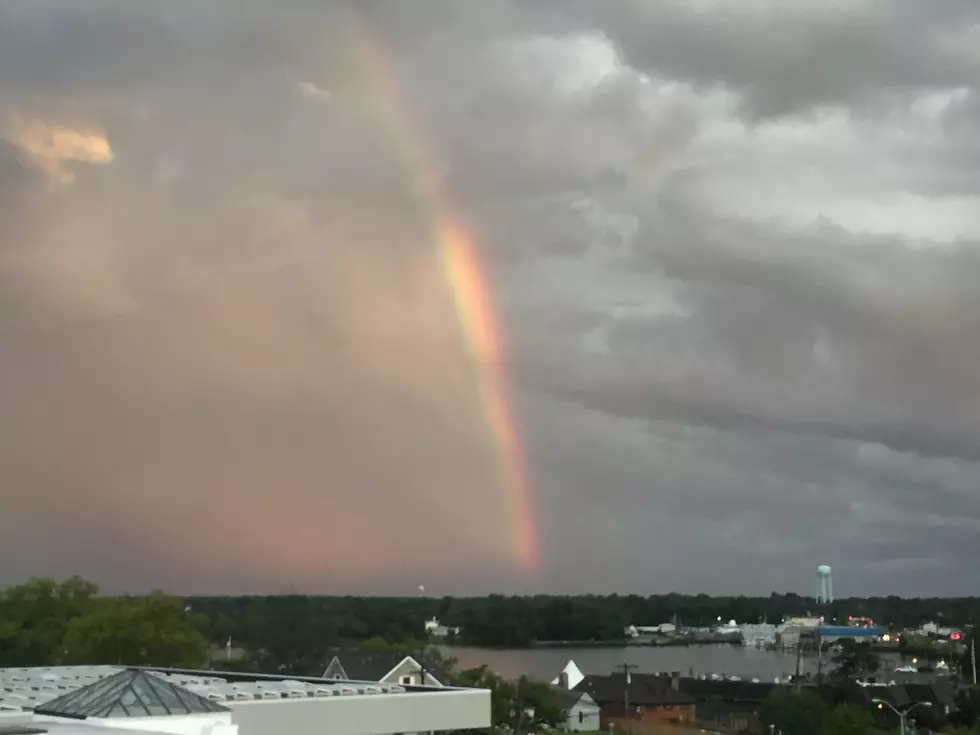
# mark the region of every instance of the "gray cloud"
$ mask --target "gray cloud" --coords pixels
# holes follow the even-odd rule
[[[499,590],[764,592],[808,588],[813,565],[834,563],[842,593],[963,593],[980,581],[970,570],[980,521],[980,398],[979,207],[978,11],[973,3],[797,3],[791,11],[765,2],[412,4],[236,3],[237,13],[175,5],[146,8],[94,0],[75,4],[13,2],[0,7],[0,274],[2,533],[8,557],[38,535],[51,540],[0,582],[31,574],[83,573],[117,589],[162,584],[183,591],[308,590],[404,592],[423,581],[433,593]],[[501,453],[480,390],[498,367],[506,374],[532,492],[542,562],[536,570],[520,559]],[[472,365],[479,319],[461,323],[438,249],[451,224],[470,231],[500,323],[501,364]],[[922,588],[909,590],[906,576],[922,568],[951,570],[917,578]]]

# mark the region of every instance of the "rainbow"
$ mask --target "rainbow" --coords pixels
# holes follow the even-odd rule
[[[438,248],[444,276],[452,297],[459,324],[476,372],[479,398],[500,459],[502,484],[512,529],[512,544],[517,563],[525,571],[534,571],[539,565],[539,546],[532,491],[525,463],[523,446],[511,408],[507,377],[504,370],[505,346],[473,235],[463,219],[452,205],[443,185],[436,157],[412,114],[412,108],[399,85],[395,66],[381,41],[355,12],[351,16],[356,55],[381,114],[381,120],[387,126],[419,197],[424,203]]]

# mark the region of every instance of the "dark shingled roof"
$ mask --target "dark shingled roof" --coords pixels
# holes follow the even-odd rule
[[[680,688],[700,702],[706,699],[717,699],[734,703],[761,703],[768,697],[776,685],[774,683],[762,682],[719,680],[692,678],[682,678],[680,682]]]
[[[632,705],[649,706],[693,705],[695,701],[693,697],[683,691],[673,689],[669,679],[653,675],[633,674],[628,687],[629,700]],[[613,674],[608,676],[588,675],[573,689],[587,693],[601,706],[609,703],[620,704],[624,702],[627,686],[624,674]]]

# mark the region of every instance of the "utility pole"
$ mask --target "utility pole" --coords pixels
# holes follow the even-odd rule
[[[421,686],[425,686],[425,679],[427,672],[426,673],[425,663],[426,649],[424,643],[418,652],[418,662],[419,683]]]
[[[637,668],[636,665],[626,663],[622,664],[624,676],[624,711],[626,734],[631,735],[632,730],[631,725],[629,691],[629,687],[631,683],[631,679],[630,670]]]
[[[524,687],[525,677],[521,676],[518,680],[516,688],[516,697],[517,719],[514,730],[514,735],[521,735],[524,713]]]
[[[819,637],[817,640],[817,651],[818,655],[817,670],[817,685],[822,684],[822,675],[823,653],[823,648],[822,641]]]
[[[795,680],[797,693],[801,692],[801,674],[802,652],[802,638],[798,639],[796,655],[796,663]]]
[[[975,636],[971,640],[971,657],[972,677],[974,686],[978,685],[977,684],[977,667],[976,663],[975,642]]]

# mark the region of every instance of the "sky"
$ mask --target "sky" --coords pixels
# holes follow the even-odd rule
[[[980,102],[980,9],[975,0],[661,0],[337,1],[319,0],[172,2],[5,0],[0,15],[0,584],[79,573],[112,591],[375,594],[600,593],[812,594],[816,565],[831,564],[837,595],[973,595],[980,584]],[[450,251],[467,267],[446,266]]]

